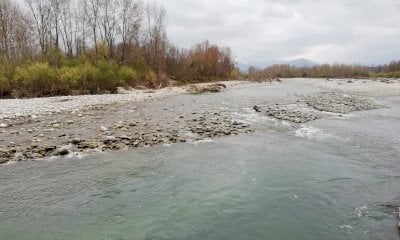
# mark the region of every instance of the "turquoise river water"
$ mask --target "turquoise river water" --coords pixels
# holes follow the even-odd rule
[[[255,115],[248,108],[257,103],[268,102],[267,96],[275,100],[293,95],[296,91],[309,92],[317,91],[311,86],[299,86],[289,84],[281,87],[263,87],[238,89],[214,95],[172,97],[153,104],[155,109],[184,102],[207,108],[229,109],[234,117],[241,121],[247,121],[258,130],[253,134],[234,136],[206,141],[121,151],[78,158],[58,159],[12,164],[0,167],[0,238],[5,240],[124,239],[222,239],[230,240],[257,239],[296,239],[313,240],[328,239],[337,240],[350,239],[399,240],[395,207],[400,205],[400,97],[381,97],[376,100],[389,107],[378,110],[354,113],[346,117],[335,117],[319,120],[295,127]]]

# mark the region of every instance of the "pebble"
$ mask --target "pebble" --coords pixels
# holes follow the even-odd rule
[[[104,126],[101,126],[100,129],[100,131],[104,132],[108,131],[108,128]]]
[[[105,136],[103,139],[103,143],[106,144],[110,143],[111,142],[116,142],[117,140],[117,138],[113,136]]]
[[[310,106],[318,110],[328,112],[345,114],[356,111],[369,110],[377,109],[383,107],[374,103],[368,99],[360,97],[353,95],[344,94],[333,92],[329,93],[321,93],[305,97],[306,103]]]
[[[3,123],[1,123],[0,126],[0,128],[7,128],[9,126],[7,124]]]
[[[281,120],[288,121],[294,123],[305,123],[314,120],[319,119],[319,116],[318,116],[314,113],[310,111],[302,110],[297,110],[300,109],[296,104],[296,106],[290,105],[272,105],[264,107],[256,106],[253,109],[257,112],[261,112],[265,115],[271,117]]]

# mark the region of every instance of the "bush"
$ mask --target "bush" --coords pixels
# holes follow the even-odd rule
[[[150,84],[154,84],[157,78],[157,76],[154,71],[150,70],[146,73],[146,78],[144,79],[150,83]]]
[[[11,89],[11,87],[9,83],[9,81],[1,71],[0,74],[0,97],[2,97],[6,95],[8,95],[8,93]]]
[[[93,94],[98,92],[98,86],[97,82],[100,77],[101,73],[99,69],[95,67],[92,64],[88,63],[84,64],[84,65],[77,67],[77,74],[76,78],[73,82],[74,86],[75,89],[84,90],[86,90]]]
[[[115,63],[105,60],[99,60],[96,64],[97,69],[100,71],[100,75],[98,77],[95,82],[96,82],[98,90],[102,91],[105,90],[113,92],[115,92],[120,80],[117,73],[118,71],[118,67]]]
[[[3,97],[10,94],[11,88],[10,82],[6,75],[6,64],[3,64],[1,60],[0,62],[0,97]]]
[[[57,74],[55,69],[51,68],[48,63],[36,63],[23,67],[17,67],[14,74],[13,78],[16,87],[20,89],[22,96],[26,96],[33,95],[35,96],[50,95],[54,94],[57,88],[56,77]]]
[[[138,73],[134,70],[131,68],[126,66],[122,66],[118,71],[117,76],[118,74],[118,78],[128,85],[132,87],[136,86],[138,82]]]
[[[57,78],[59,86],[59,90],[60,94],[68,94],[73,90],[80,89],[81,91],[82,86],[79,86],[81,81],[82,81],[82,73],[81,68],[77,67],[64,67],[60,69],[59,69],[57,73]]]

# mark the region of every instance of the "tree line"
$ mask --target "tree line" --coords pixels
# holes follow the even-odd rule
[[[309,67],[297,67],[286,64],[270,66],[264,69],[258,69],[253,66],[249,67],[247,71],[247,76],[253,78],[260,79],[280,77],[285,78],[307,77],[312,78],[358,78],[377,77],[400,78],[400,61],[394,61],[389,64],[373,67],[369,67],[361,65],[335,64],[325,64]]]
[[[229,48],[218,46],[205,41],[188,49],[179,48],[168,41],[166,29],[166,8],[153,4],[147,4],[139,0],[25,0],[25,4],[21,5],[12,0],[0,0],[0,96],[12,96],[16,97],[90,93],[113,92],[119,86],[125,87],[143,85],[149,87],[162,87],[167,85],[169,79],[173,79],[180,83],[191,81],[203,81],[230,77],[235,71],[234,55]]]
[[[368,67],[369,71],[373,73],[371,74],[377,77],[400,78],[400,61],[392,61],[391,63],[383,65]]]

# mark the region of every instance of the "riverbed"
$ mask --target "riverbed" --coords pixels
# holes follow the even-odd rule
[[[175,123],[174,128],[184,127],[178,138],[186,139],[180,143],[167,143],[80,155],[71,154],[64,157],[53,157],[35,161],[13,162],[0,167],[0,239],[249,239],[380,239],[399,240],[397,215],[400,204],[400,101],[399,82],[391,83],[369,80],[329,80],[289,79],[282,83],[247,85],[215,94],[193,95],[175,95],[158,101],[126,104],[116,111],[120,113],[127,109],[141,109],[129,114],[135,114],[164,129],[163,123],[174,116],[173,122],[183,116],[183,121]],[[344,113],[324,112],[307,105],[308,97],[331,92],[369,101],[371,109]],[[185,120],[197,122],[212,115],[220,113],[227,122],[239,124],[252,131],[239,131],[235,134],[211,137],[190,132]],[[302,114],[310,112],[319,118],[299,122],[281,119],[254,110],[254,106],[262,106],[261,110],[277,104],[283,108],[285,114],[292,114],[294,108]],[[114,115],[115,121],[122,116]]]

